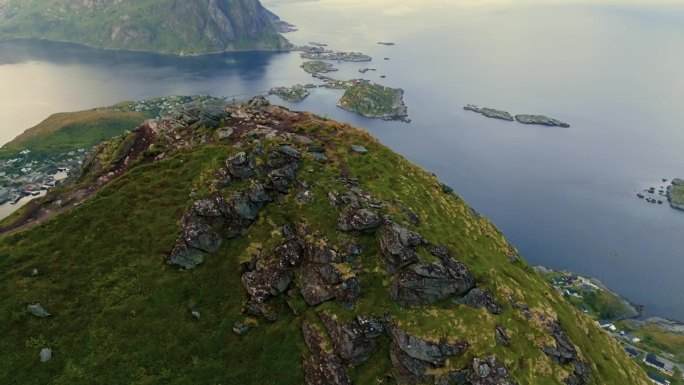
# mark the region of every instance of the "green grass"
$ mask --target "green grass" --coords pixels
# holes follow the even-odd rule
[[[0,149],[0,158],[10,158],[16,156],[19,152],[30,148],[32,157],[45,158],[55,156],[81,148],[88,149],[96,144],[122,134],[127,130],[132,130],[139,126],[144,119],[152,117],[148,113],[132,111],[123,105],[77,112],[54,114],[39,124],[27,130]]]
[[[455,257],[469,266],[481,286],[492,291],[505,310],[499,317],[446,300],[432,306],[402,309],[389,298],[389,277],[379,257],[378,234],[364,234],[357,239],[364,249],[363,255],[343,267],[361,269],[362,298],[353,311],[329,302],[312,309],[295,294],[289,301],[308,319],[317,320],[313,312],[325,310],[346,321],[357,314],[382,316],[387,310],[403,328],[424,338],[468,341],[471,345],[464,356],[449,360],[449,368],[461,369],[471,358],[494,354],[507,365],[517,382],[533,385],[560,385],[570,367],[551,364],[539,347],[549,340],[545,326],[532,323],[508,304],[508,299],[527,303],[534,311],[557,317],[584,359],[592,363],[594,384],[646,384],[643,373],[612,338],[561,298],[524,262],[510,263],[506,255],[515,251],[489,221],[473,214],[459,197],[442,193],[440,181],[382,145],[365,132],[327,121],[298,126],[298,130],[325,142],[330,163],[320,164],[305,155],[297,178],[310,184],[315,201],[303,206],[290,193],[281,205],[268,204],[246,235],[226,242],[197,269],[182,274],[162,263],[179,233],[178,219],[189,203],[190,191],[205,191],[211,171],[236,149],[223,145],[207,145],[183,151],[166,160],[148,164],[140,164],[73,211],[59,216],[36,228],[0,240],[0,311],[8,316],[0,320],[0,383],[5,384],[219,384],[302,384],[301,364],[308,353],[301,336],[300,319],[287,308],[285,294],[270,301],[278,309],[279,319],[272,323],[259,319],[259,326],[242,337],[231,332],[234,322],[242,319],[241,308],[245,298],[239,275],[239,263],[258,251],[268,256],[282,239],[275,232],[283,223],[305,223],[314,238],[338,248],[352,236],[335,231],[339,212],[328,203],[327,192],[345,188],[335,180],[344,171],[361,180],[361,187],[382,201],[399,200],[421,218],[421,226],[405,225],[435,243],[446,245]],[[369,362],[349,371],[355,384],[374,385],[391,370],[388,357],[389,337],[380,338],[380,348]],[[40,302],[55,316],[36,320],[25,313],[27,304]],[[504,325],[511,337],[511,347],[496,346],[493,329],[498,322]],[[44,365],[37,358],[41,346],[52,346],[55,357]],[[364,145],[370,152],[364,156],[350,152],[350,144]],[[400,221],[399,209],[390,205],[385,211]],[[190,309],[200,310],[201,320],[191,318]],[[33,267],[42,272],[38,278],[28,275]]]

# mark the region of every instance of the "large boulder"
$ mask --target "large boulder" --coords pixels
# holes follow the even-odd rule
[[[448,343],[444,341],[435,342],[423,339],[409,334],[393,323],[388,326],[391,336],[390,359],[397,375],[398,384],[432,383],[439,383],[440,379],[435,373],[435,369],[444,368],[446,357],[461,355],[469,345],[465,342],[453,343]],[[457,382],[444,382],[446,384],[455,383]]]
[[[410,265],[408,269],[393,280],[390,285],[391,298],[403,306],[411,306],[423,304],[430,304],[447,298],[453,295],[461,295],[469,291],[475,284],[474,278],[465,265],[450,258],[445,258],[431,264],[423,264],[417,263]]]
[[[250,178],[256,174],[255,167],[255,161],[254,156],[248,155],[244,152],[240,152],[228,158],[225,163],[228,171],[231,176],[238,179],[246,179]]]
[[[348,307],[354,304],[360,295],[360,286],[357,279],[353,277],[343,280],[342,274],[333,264],[325,263],[308,263],[303,266],[301,271],[299,283],[302,296],[309,305],[314,306],[332,299],[337,299]]]
[[[211,253],[217,251],[221,245],[223,239],[198,217],[190,213],[186,213],[181,220],[181,236],[188,246],[204,252]]]
[[[416,248],[423,243],[423,238],[418,234],[390,221],[385,221],[381,227],[380,246],[382,252],[382,256],[388,271],[392,274],[396,274],[398,270],[413,263],[417,262],[419,258],[416,252]]]
[[[477,308],[484,308],[488,311],[493,314],[500,314],[502,310],[499,304],[495,300],[493,296],[489,291],[483,289],[475,288],[469,291],[462,300],[466,305]]]
[[[188,245],[180,236],[177,240],[175,245],[168,257],[167,256],[166,262],[168,265],[177,266],[182,269],[189,270],[194,268],[204,262],[204,253],[201,251]]]
[[[327,353],[324,349],[326,343],[321,331],[309,324],[308,320],[303,320],[302,325],[303,336],[310,353],[304,365],[305,381],[306,385],[350,385],[352,384],[342,360],[335,353]]]
[[[327,313],[322,312],[318,315],[326,327],[330,336],[334,350],[341,358],[345,364],[356,366],[368,360],[376,349],[377,345],[376,338],[383,332],[383,326],[379,321],[371,317],[358,317],[352,321],[344,324],[338,323],[337,320]]]
[[[342,211],[338,220],[338,229],[340,230],[349,232],[354,231],[372,231],[381,225],[381,217],[375,212],[369,209],[361,208],[357,205],[350,205]]]

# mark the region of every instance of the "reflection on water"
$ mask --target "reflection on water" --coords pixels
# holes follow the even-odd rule
[[[684,6],[641,2],[574,4],[563,1],[531,2],[435,1],[417,3],[408,0],[378,1],[264,1],[300,31],[287,36],[297,44],[321,40],[336,49],[361,51],[377,58],[370,66],[379,70],[361,75],[358,70],[367,64],[341,63],[336,78],[363,77],[404,89],[412,124],[367,120],[334,107],[340,91],[316,89],[308,99],[292,108],[312,111],[364,127],[388,145],[439,176],[458,191],[476,209],[492,219],[530,262],[594,275],[635,302],[646,305],[647,313],[684,319],[684,261],[678,244],[684,224],[684,214],[666,207],[647,205],[634,196],[640,189],[659,185],[661,178],[684,177],[684,132],[681,128],[680,108],[684,95]],[[311,78],[298,68],[302,61],[296,53],[237,53],[184,58],[138,53],[112,52],[38,42],[0,42],[0,104],[12,109],[0,109],[0,141],[5,141],[54,112],[112,104],[121,100],[175,94],[250,95],[277,86],[311,82]],[[461,110],[469,102],[521,113],[544,113],[571,123],[570,129],[525,126],[492,120]],[[376,41],[395,41],[397,46],[380,46]]]

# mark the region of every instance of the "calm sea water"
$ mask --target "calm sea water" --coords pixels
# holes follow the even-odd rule
[[[301,29],[287,37],[298,44],[321,40],[335,49],[361,51],[375,56],[374,62],[361,64],[341,63],[336,78],[363,77],[405,89],[412,124],[368,120],[334,107],[341,92],[319,89],[299,105],[280,102],[294,109],[309,110],[368,129],[383,142],[452,185],[477,210],[492,219],[530,262],[595,276],[636,303],[646,305],[646,314],[684,319],[684,213],[636,199],[635,193],[647,187],[663,185],[660,178],[684,177],[684,129],[681,117],[684,93],[684,6],[652,2],[577,4],[564,1],[528,2],[482,1],[333,0],[303,1],[270,0],[263,3]],[[296,53],[234,53],[188,58],[138,53],[109,52],[62,44],[23,41],[0,43],[0,142],[5,142],[52,113],[112,104],[120,101],[174,94],[201,94],[245,98],[273,87],[313,81],[299,67],[302,61]],[[514,113],[544,113],[571,123],[568,129],[528,126],[491,120],[461,109],[468,102],[504,109]],[[379,71],[359,75],[358,68],[375,67]],[[376,41],[395,41],[396,47],[377,45]]]

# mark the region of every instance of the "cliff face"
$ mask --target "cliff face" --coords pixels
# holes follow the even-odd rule
[[[0,3],[0,38],[36,38],[81,43],[103,48],[147,50],[161,52],[180,52],[193,53],[248,49],[279,49],[287,47],[287,41],[277,34],[271,15],[257,0],[27,0],[6,0]]]
[[[539,277],[490,222],[473,211],[451,189],[361,131],[339,122],[270,105],[264,98],[256,98],[246,103],[183,105],[161,119],[148,121],[119,138],[99,145],[86,157],[74,183],[30,204],[0,225],[0,310],[9,316],[0,319],[0,384],[78,383],[86,372],[90,383],[343,385],[364,384],[501,385],[646,385],[646,376],[617,343],[594,322],[577,311]],[[47,363],[39,363],[46,348],[52,356]]]

